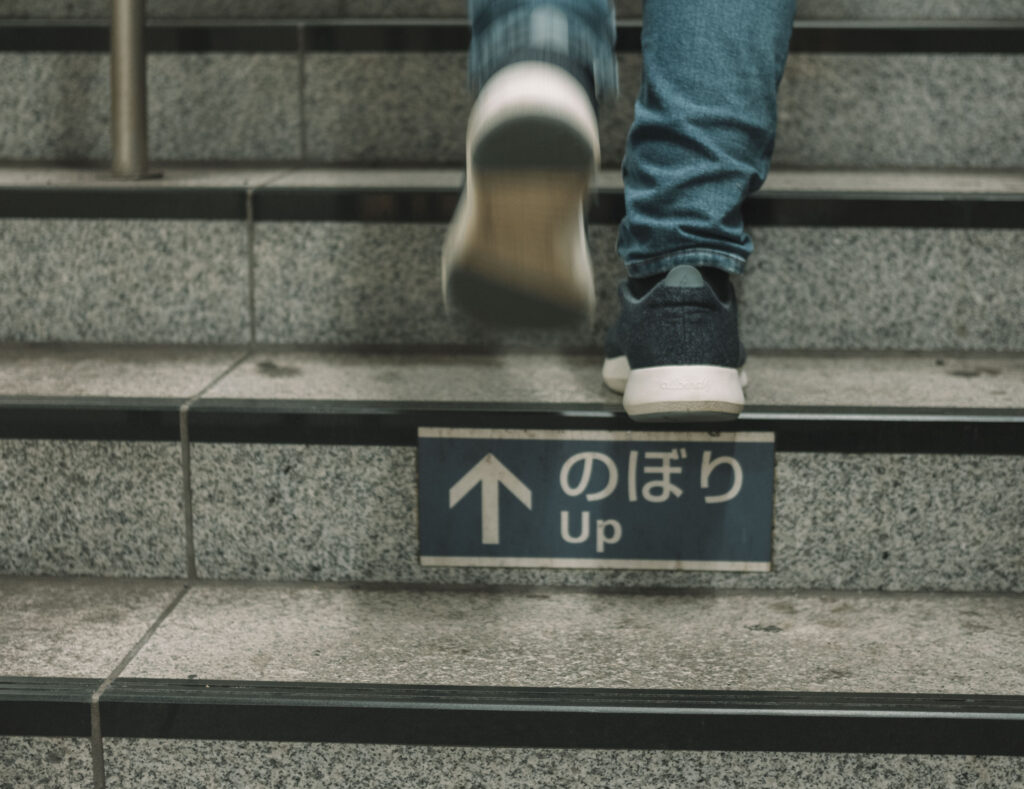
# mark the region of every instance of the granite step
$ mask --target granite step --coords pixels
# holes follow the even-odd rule
[[[156,160],[451,165],[463,162],[465,129],[471,98],[466,88],[465,22],[460,19],[375,20],[392,31],[382,36],[353,34],[366,20],[317,21],[313,19],[220,23],[198,20],[154,23],[155,50],[149,58],[150,153]],[[1022,69],[1020,11],[991,9],[994,17],[978,21],[982,8],[976,4],[973,19],[952,21],[937,10],[934,20],[894,21],[889,13],[876,20],[801,20],[779,96],[779,132],[774,156],[776,165],[806,167],[1019,167],[1017,130],[1024,105],[1024,90],[1012,76]],[[9,34],[0,36],[0,67],[9,77],[0,88],[0,103],[15,109],[0,118],[0,161],[109,161],[109,67],[102,21],[68,23],[35,21],[12,23]],[[620,60],[621,96],[604,114],[601,125],[606,166],[619,166],[641,75],[637,23],[624,21]]]
[[[91,168],[0,167],[0,270],[7,285],[0,294],[0,341],[63,342],[374,345],[399,344],[599,349],[617,311],[616,288],[623,271],[615,251],[616,225],[623,213],[621,177],[615,172],[601,172],[590,220],[599,307],[593,327],[573,332],[499,333],[444,316],[438,272],[442,239],[459,192],[462,174],[458,169],[165,169],[163,178],[138,184],[118,182]],[[1024,270],[1017,264],[1024,231],[1024,178],[1017,172],[793,170],[778,168],[744,210],[757,248],[740,283],[741,334],[754,350],[821,350],[1024,351],[1017,293],[1024,292]],[[397,295],[390,282],[406,284]]]
[[[694,588],[985,591],[1024,592],[1024,490],[1024,360],[1020,355],[830,354],[752,354],[747,409],[734,429],[775,434],[774,564],[771,573],[437,567],[420,564],[417,529],[417,427],[635,430],[599,377],[599,356],[534,351],[479,353],[416,350],[8,346],[0,349],[0,572],[8,574],[456,584]]]
[[[1020,670],[1022,595],[768,592],[612,593],[594,590],[436,589],[325,584],[242,584],[0,578],[0,610],[7,625],[0,649],[0,781],[20,786],[28,776],[87,786],[90,769],[96,785],[144,787],[188,784],[393,786],[442,782],[450,785],[619,786],[675,786],[708,780],[717,786],[762,786],[768,780],[793,786],[876,785],[880,775],[893,785],[1015,785],[1024,775],[1024,687]]]
[[[459,17],[465,14],[466,0],[389,0],[386,4],[375,0],[292,0],[284,5],[274,0],[148,0],[147,13],[151,19],[173,19],[304,18],[308,19],[358,17],[412,18]],[[842,20],[847,19],[889,19],[910,20],[933,19],[967,20],[990,19],[1019,20],[1024,18],[1024,10],[1018,0],[930,0],[925,6],[914,0],[797,0],[798,19]],[[0,8],[0,18],[105,19],[109,17],[109,7],[105,0],[7,0]],[[640,17],[643,5],[642,0],[614,0],[619,18]]]

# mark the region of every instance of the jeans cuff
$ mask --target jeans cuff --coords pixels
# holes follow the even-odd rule
[[[722,270],[729,274],[739,275],[743,273],[745,262],[744,258],[715,249],[705,248],[689,248],[668,253],[651,258],[647,258],[626,263],[627,275],[631,278],[643,278],[665,273],[680,265],[689,265],[697,267],[709,267]]]
[[[469,87],[475,96],[491,76],[506,66],[526,60],[548,62],[564,68],[581,82],[590,95],[595,108],[614,100],[618,94],[618,73],[614,50],[614,17],[602,21],[603,27],[596,27],[569,10],[552,5],[521,5],[500,16],[486,19],[481,26],[475,21],[469,56]]]

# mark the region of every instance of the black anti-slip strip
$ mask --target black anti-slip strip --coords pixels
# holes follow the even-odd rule
[[[770,431],[776,433],[776,449],[787,452],[901,453],[1015,455],[1024,454],[1024,412],[937,412],[886,410],[750,409],[737,420],[715,424],[643,424],[632,421],[623,411],[602,406],[575,407],[555,404],[450,403],[446,404],[204,400],[192,406],[189,413],[189,439],[195,442],[333,444],[342,445],[416,445],[418,427],[451,427],[488,429],[673,430]]]
[[[899,227],[1024,228],[1024,194],[844,194],[840,192],[824,192],[817,194],[766,191],[753,196],[744,205],[744,218],[750,225],[863,226]],[[254,199],[254,216],[257,221],[387,221],[445,223],[450,220],[458,199],[458,189],[387,189],[373,190],[271,187],[256,192]],[[618,224],[625,214],[624,194],[620,190],[597,190],[588,215],[592,224]]]
[[[102,683],[100,679],[11,677],[0,677],[0,736],[89,737],[91,732],[90,713],[91,696]]]
[[[498,403],[401,403],[334,401],[275,401],[214,399],[195,402],[188,411],[190,441],[212,443],[416,446],[418,427],[513,429],[754,431],[775,433],[777,450],[787,452],[901,453],[1011,455],[1024,455],[1024,411],[998,411],[882,409],[749,408],[738,420],[710,425],[706,423],[637,424],[619,409],[593,405]],[[0,439],[178,441],[180,399],[60,398],[4,397],[0,399]]]
[[[1012,755],[1024,755],[1024,700],[1020,697],[911,696],[890,694],[754,693],[405,686],[117,679],[100,701],[104,737],[375,743],[436,746],[593,748]]]
[[[185,401],[174,399],[148,399],[72,397],[64,398],[0,397],[0,439],[120,440],[125,441],[178,441],[180,437],[180,406]]]
[[[806,193],[764,191],[751,197],[742,208],[746,222],[755,226],[850,226],[997,229],[1024,229],[1024,194],[985,193],[889,194],[865,194],[830,191]],[[31,218],[244,220],[246,216],[246,189],[239,187],[185,187],[163,186],[144,181],[126,187],[113,184],[84,187],[0,187],[0,218]],[[452,216],[460,194],[457,188],[291,187],[268,187],[258,190],[253,196],[253,216],[256,221],[314,221],[448,223]],[[591,224],[618,224],[625,213],[623,192],[619,190],[596,190],[588,215]]]
[[[1024,195],[1006,194],[846,194],[825,192],[815,195],[766,191],[753,195],[743,206],[744,219],[749,225],[774,226],[790,226],[795,225],[845,227],[854,226],[889,227],[1004,229],[1024,229]]]
[[[298,45],[300,24],[304,27],[307,50],[330,52],[462,52],[468,48],[471,34],[465,21],[452,19],[416,20],[313,20],[302,22],[272,21],[187,21],[149,20],[146,31],[146,46],[149,52],[296,52]],[[1024,21],[887,22],[797,20],[791,41],[792,52],[875,53],[1024,53]],[[50,23],[36,20],[9,20],[0,25],[0,51],[56,51],[109,52],[109,24],[104,20]],[[640,52],[642,28],[637,20],[625,20],[618,25],[617,48],[620,52]]]

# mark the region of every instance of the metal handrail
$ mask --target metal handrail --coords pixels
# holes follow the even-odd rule
[[[129,179],[141,179],[154,176],[148,165],[146,74],[146,60],[144,42],[145,14],[145,0],[112,0],[111,29],[111,76],[112,170],[115,177]]]

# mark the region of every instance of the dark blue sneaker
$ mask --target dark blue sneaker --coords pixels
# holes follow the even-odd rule
[[[684,265],[675,268],[645,293],[637,293],[635,284],[627,280],[619,288],[621,313],[618,323],[609,334],[603,373],[607,384],[615,390],[627,370],[622,403],[628,414],[637,421],[705,421],[730,419],[740,413],[744,404],[742,366],[745,360],[745,352],[739,340],[736,301],[731,284],[726,285],[723,299],[695,267]]]

